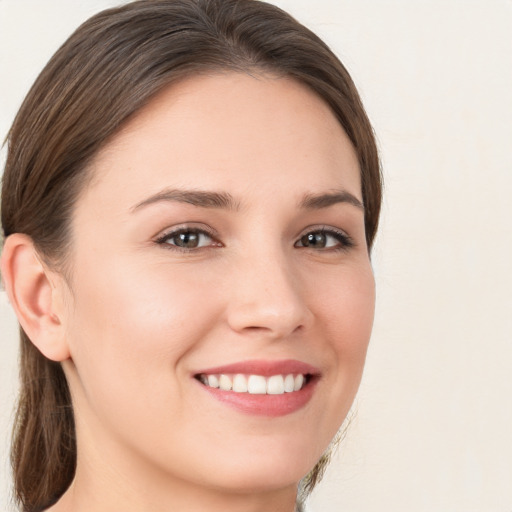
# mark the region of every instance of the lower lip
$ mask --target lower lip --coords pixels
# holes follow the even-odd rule
[[[201,387],[213,397],[223,403],[243,413],[247,414],[271,417],[275,417],[287,415],[297,411],[304,407],[311,400],[316,384],[316,379],[312,378],[301,390],[295,392],[279,394],[280,395],[240,393],[222,390],[198,383]]]

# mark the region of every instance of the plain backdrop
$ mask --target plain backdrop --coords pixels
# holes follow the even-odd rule
[[[376,320],[366,368],[349,433],[310,504],[316,512],[512,512],[512,197],[512,1],[506,0],[285,0],[275,2],[325,38],[351,72],[375,127],[381,151],[386,187],[381,230],[373,257],[378,291]],[[49,57],[80,22],[99,10],[120,3],[112,0],[0,0],[0,136],[3,140],[24,95]],[[16,394],[17,324],[3,292],[0,297],[0,510],[9,511],[10,478],[7,454],[13,403]]]

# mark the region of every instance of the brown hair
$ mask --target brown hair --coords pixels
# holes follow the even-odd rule
[[[313,33],[277,7],[255,0],[141,0],[99,13],[84,23],[55,54],[37,79],[20,109],[8,136],[8,152],[2,191],[2,224],[5,237],[17,232],[29,235],[42,256],[49,265],[64,272],[68,245],[71,239],[69,224],[74,203],[88,176],[88,163],[128,119],[165,87],[193,74],[222,70],[267,72],[296,79],[316,92],[331,108],[353,144],[360,162],[367,244],[370,250],[377,229],[381,200],[381,181],[378,154],[372,129],[352,80],[345,68],[325,44]],[[44,358],[21,330],[21,387],[13,439],[12,454],[16,498],[25,512],[41,511],[56,502],[73,480],[76,462],[76,447],[73,414],[68,386],[60,364]],[[323,472],[319,463],[305,481],[306,491],[310,490]]]

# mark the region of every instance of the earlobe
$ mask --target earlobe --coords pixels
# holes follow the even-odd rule
[[[61,287],[62,283],[57,286],[52,281],[52,273],[42,262],[30,237],[23,234],[16,233],[8,237],[5,241],[1,262],[1,269],[4,286],[10,301],[15,311],[21,326],[34,345],[38,348],[43,355],[54,361],[64,361],[70,357],[69,350],[66,342],[62,318],[64,312]]]

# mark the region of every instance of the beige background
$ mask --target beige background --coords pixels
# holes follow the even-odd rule
[[[359,87],[380,141],[386,184],[382,228],[374,256],[378,290],[377,316],[367,367],[350,431],[326,478],[310,502],[316,512],[512,512],[512,228],[512,1],[506,0],[289,0],[277,2],[326,39],[345,63]],[[4,137],[24,94],[52,52],[83,19],[100,9],[119,2],[103,0],[0,0],[0,138]],[[0,510],[10,511],[7,448],[13,402],[16,391],[16,323],[2,291],[0,301]]]

